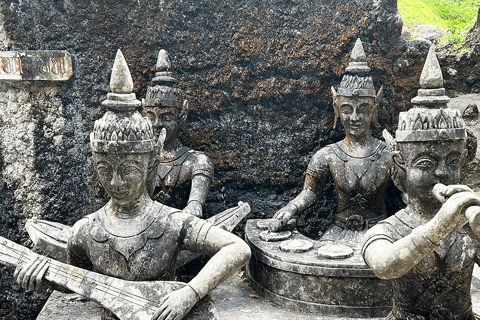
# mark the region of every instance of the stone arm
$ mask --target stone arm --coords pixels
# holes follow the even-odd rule
[[[362,253],[366,263],[375,273],[379,277],[383,279],[391,279],[398,278],[404,275],[416,265],[427,255],[434,251],[446,237],[460,229],[468,221],[465,216],[464,212],[468,207],[480,204],[480,198],[473,193],[464,191],[451,195],[434,217],[428,222],[416,228],[408,235],[399,240],[394,242],[389,235],[390,232],[383,230],[381,224],[375,226],[367,232],[364,238]]]
[[[182,211],[191,214],[197,217],[202,217],[205,204],[208,194],[209,188],[211,184],[213,179],[214,169],[212,161],[208,157],[202,153],[198,153],[192,172],[192,176],[191,189],[189,197],[186,208]]]
[[[182,319],[185,314],[202,298],[236,271],[248,262],[251,254],[250,249],[246,243],[236,236],[228,232],[203,221],[192,217],[186,219],[186,224],[191,226],[184,233],[185,227],[180,234],[186,233],[184,240],[184,248],[194,252],[208,255],[212,257],[200,272],[183,288],[175,291],[166,296],[161,302],[159,312],[154,319],[161,320],[167,319],[172,320]]]
[[[277,231],[283,228],[287,223],[292,218],[314,204],[318,198],[319,195],[323,192],[326,180],[326,175],[329,169],[328,162],[330,156],[329,151],[330,148],[326,147],[317,152],[312,159],[308,167],[302,192],[285,206],[276,212],[273,218],[279,220],[278,224],[271,223],[270,228],[271,231]]]

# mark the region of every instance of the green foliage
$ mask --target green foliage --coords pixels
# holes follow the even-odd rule
[[[463,44],[465,40],[465,34],[476,22],[477,14],[480,2],[480,0],[398,0],[398,8],[407,27],[411,28],[419,24],[429,24],[437,26],[447,31],[447,35],[440,39],[440,43],[455,42],[453,49],[455,50]]]

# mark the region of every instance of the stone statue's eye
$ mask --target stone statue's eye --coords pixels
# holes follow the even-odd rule
[[[135,167],[136,166],[128,165],[130,166],[127,166],[123,169],[123,173],[127,175],[129,174],[133,174],[138,173],[140,172],[139,168]]]
[[[150,111],[147,111],[147,116],[151,121],[155,121],[155,113]]]
[[[160,117],[162,121],[171,121],[175,119],[175,115],[171,112],[168,112],[161,114]]]
[[[428,169],[436,167],[436,163],[430,159],[426,158],[421,158],[414,162],[413,166],[422,169]]]
[[[450,160],[448,164],[451,166],[457,166],[461,163],[460,162],[458,158],[453,158],[455,159]]]
[[[110,173],[110,171],[106,166],[102,165],[101,165],[97,167],[97,170],[99,174],[103,174],[105,175]]]
[[[359,113],[369,113],[370,109],[370,106],[366,104],[361,105],[358,109],[357,109]]]
[[[340,110],[342,111],[340,112],[347,114],[351,114],[353,111],[353,109],[351,105],[345,104],[343,105],[342,105]]]

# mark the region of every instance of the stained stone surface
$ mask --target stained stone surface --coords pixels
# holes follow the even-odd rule
[[[216,177],[206,204],[206,217],[232,207],[240,200],[249,202],[252,208],[251,218],[269,217],[300,191],[308,162],[319,148],[343,138],[341,129],[333,130],[330,85],[338,85],[349,60],[349,53],[357,38],[361,37],[377,88],[384,84],[385,91],[379,114],[380,129],[374,129],[374,136],[380,137],[381,129],[396,127],[398,112],[409,108],[411,99],[415,94],[429,43],[420,40],[406,41],[401,39],[402,24],[396,8],[396,1],[330,0],[313,1],[289,0],[240,0],[232,4],[217,0],[145,0],[137,1],[85,0],[71,1],[49,0],[5,0],[0,3],[0,50],[67,50],[72,57],[74,75],[65,83],[0,83],[0,159],[3,163],[0,178],[1,215],[0,234],[23,244],[29,244],[24,227],[26,219],[34,216],[71,225],[77,220],[101,207],[108,199],[92,171],[88,137],[94,123],[106,110],[99,107],[109,88],[109,77],[117,49],[122,49],[132,74],[134,91],[139,98],[145,97],[146,88],[155,73],[154,68],[159,48],[169,51],[179,84],[189,102],[190,110],[186,128],[181,136],[183,143],[208,155],[215,164]],[[1,268],[0,318],[33,320],[42,303],[36,295],[25,293],[13,283],[12,270]],[[299,230],[313,237],[330,225],[336,205],[333,183],[331,180],[317,205],[298,221]],[[396,212],[399,200],[395,194],[389,193],[387,207]],[[244,223],[234,231],[241,236]]]
[[[44,51],[0,51],[0,80],[37,80],[60,81],[68,81],[73,74],[71,56],[65,51],[42,50]]]

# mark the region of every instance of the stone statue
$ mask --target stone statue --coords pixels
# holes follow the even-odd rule
[[[294,215],[299,214],[314,203],[318,195],[323,192],[325,181],[328,174],[332,175],[335,182],[338,198],[337,212],[335,218],[335,223],[324,234],[320,240],[346,245],[353,248],[360,247],[361,238],[367,229],[386,217],[386,210],[384,201],[387,184],[390,178],[390,170],[391,164],[388,150],[385,143],[371,136],[370,127],[372,121],[377,125],[376,116],[383,89],[376,94],[374,89],[372,77],[368,75],[370,69],[366,63],[366,56],[360,39],[358,39],[351,53],[351,62],[346,69],[347,73],[342,80],[338,92],[332,87],[335,122],[334,127],[339,117],[345,129],[345,138],[341,141],[327,146],[318,151],[309,163],[302,192],[274,215],[277,221],[271,224],[270,228],[274,231],[281,229]]]
[[[111,199],[106,205],[96,212],[78,221],[74,226],[67,245],[69,263],[80,268],[112,277],[130,281],[143,281],[174,280],[175,263],[178,252],[183,249],[212,256],[203,269],[186,285],[167,294],[155,307],[156,311],[147,318],[139,317],[134,319],[182,319],[197,302],[216,286],[248,261],[251,250],[241,239],[196,217],[152,200],[147,191],[148,184],[156,179],[162,141],[165,137],[165,130],[157,143],[150,120],[141,116],[136,110],[141,104],[132,92],[133,82],[123,55],[118,51],[113,68],[110,86],[112,92],[102,104],[108,109],[103,118],[96,121],[90,137],[94,163],[101,182]],[[42,278],[51,263],[32,258],[30,263],[17,267],[15,275],[17,282],[26,289],[37,289],[42,283]],[[106,319],[114,319],[113,310],[106,310]],[[121,288],[114,287],[116,282],[112,280],[108,284],[121,293]]]
[[[466,144],[467,140],[466,127],[459,111],[447,108],[448,98],[445,94],[441,70],[432,45],[429,52],[420,80],[421,89],[412,101],[413,107],[407,112],[400,113],[398,128],[395,139],[385,130],[384,135],[393,157],[394,167],[392,175],[397,186],[404,194],[405,208],[370,229],[365,235],[362,252],[365,261],[380,278],[393,280],[393,308],[386,319],[410,320],[455,319],[461,320],[474,319],[470,294],[470,287],[474,263],[479,261],[478,215],[480,199],[469,187],[455,184],[459,183],[461,169],[467,156]],[[471,217],[471,227],[467,224],[467,216]]]
[[[160,50],[156,67],[156,76],[152,81],[157,84],[152,87],[148,87],[146,97],[143,104],[143,114],[149,117],[152,122],[155,136],[158,137],[161,129],[165,128],[167,132],[164,147],[164,151],[158,169],[157,183],[149,186],[152,197],[159,202],[179,209],[198,217],[202,217],[204,207],[214,172],[213,163],[205,154],[182,145],[178,138],[178,130],[184,124],[187,117],[188,105],[187,101],[182,99],[180,89],[172,87],[178,81],[172,77],[172,64],[165,50]]]

